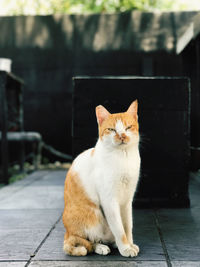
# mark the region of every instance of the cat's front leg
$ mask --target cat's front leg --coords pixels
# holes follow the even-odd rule
[[[130,243],[127,238],[122,221],[119,204],[115,201],[108,201],[102,205],[106,219],[111,230],[115,238],[115,241],[121,255],[127,257],[134,257],[138,255],[139,249],[137,246]]]
[[[130,201],[125,205],[121,206],[121,212],[122,220],[125,232],[127,236],[127,238],[130,244],[133,244],[133,240],[132,229],[133,225],[132,216],[132,201]]]
[[[125,205],[121,206],[121,212],[122,220],[125,232],[127,236],[128,241],[133,247],[137,247],[137,248],[139,252],[139,247],[135,244],[133,242],[133,235],[132,230],[133,226],[132,209],[132,200]]]

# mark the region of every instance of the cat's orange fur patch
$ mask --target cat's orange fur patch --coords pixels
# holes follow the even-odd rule
[[[65,183],[64,195],[65,205],[63,216],[63,223],[67,230],[68,234],[77,235],[81,237],[85,237],[84,234],[84,229],[90,226],[94,226],[100,221],[95,212],[95,210],[97,207],[88,197],[81,184],[79,179],[78,174],[70,170],[67,175]]]
[[[97,208],[96,204],[91,201],[87,195],[80,182],[79,175],[75,172],[70,169],[65,180],[64,197],[65,205],[63,215],[63,223],[66,229],[66,233],[64,239],[64,250],[67,254],[77,256],[84,256],[89,252],[93,251],[93,247],[92,243],[87,240],[86,239],[85,229],[94,226],[98,224],[100,220],[95,211]]]
[[[90,253],[93,251],[93,247],[92,243],[85,239],[78,236],[74,236],[72,235],[68,237],[67,233],[66,235],[65,233],[64,244],[63,248],[66,253],[70,255],[77,256],[84,256],[88,254],[86,253]]]
[[[125,234],[122,236],[122,240],[123,244],[128,244],[128,241],[126,235]]]

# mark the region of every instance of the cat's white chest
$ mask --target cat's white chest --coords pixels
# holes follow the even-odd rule
[[[130,175],[129,177],[128,173],[123,173],[125,174],[122,174],[119,180],[121,185],[124,187],[127,187],[130,183]]]
[[[118,200],[119,203],[123,205],[123,204],[127,203],[128,200],[132,199],[137,186],[139,175],[140,164],[140,160],[139,153],[135,152],[131,153],[133,154],[125,155],[117,155],[116,157],[112,157],[112,164],[110,161],[110,164],[111,176],[110,176],[112,188],[111,190],[113,190],[112,194],[116,196]],[[108,171],[108,166],[107,169]]]
[[[133,177],[126,173],[124,173],[115,184],[115,185],[113,188],[113,195],[117,198],[118,202],[120,205],[124,205],[126,204],[133,199],[134,194],[136,189],[138,180],[138,176]]]
[[[140,167],[140,158],[139,153],[138,151],[134,151],[131,153],[127,154],[123,155],[123,154],[118,156],[116,159],[116,162],[114,163],[116,167],[115,166],[117,173],[118,171],[119,178],[121,183],[126,184],[130,183],[135,177],[136,176],[138,176],[138,172]]]

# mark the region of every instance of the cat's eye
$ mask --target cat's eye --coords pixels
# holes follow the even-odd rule
[[[131,125],[129,126],[124,130],[128,130],[131,129],[133,125]]]
[[[113,128],[106,128],[110,131],[116,132],[117,131]]]

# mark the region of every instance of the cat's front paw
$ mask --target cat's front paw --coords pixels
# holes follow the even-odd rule
[[[106,245],[97,243],[96,245],[95,243],[95,251],[94,249],[95,253],[102,255],[106,255],[110,253],[111,252],[110,248]]]
[[[120,250],[120,254],[125,257],[136,257],[138,255],[139,251],[139,247],[137,246],[138,245],[133,244],[129,245],[121,249]]]
[[[137,251],[137,255],[138,254],[140,250],[139,248],[140,247],[135,244],[131,244],[131,248],[132,247]]]

